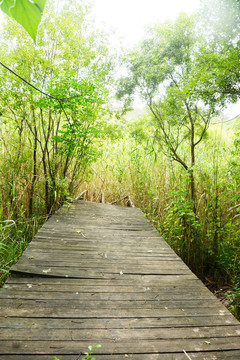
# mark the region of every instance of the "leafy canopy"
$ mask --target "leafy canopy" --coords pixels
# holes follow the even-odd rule
[[[36,42],[37,29],[41,20],[42,14],[45,6],[46,0],[36,0],[32,1],[28,0],[2,0],[0,4],[1,10],[14,19],[21,25],[22,25],[35,42]]]

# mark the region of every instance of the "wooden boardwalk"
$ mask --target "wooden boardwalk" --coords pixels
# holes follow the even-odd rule
[[[64,207],[48,220],[35,237],[17,264],[12,267],[12,275],[0,292],[0,360],[53,360],[55,354],[60,360],[75,360],[83,358],[78,354],[84,353],[89,345],[102,344],[101,348],[96,351],[96,360],[176,360],[199,359],[214,360],[221,359],[240,360],[240,324],[176,255],[138,209],[80,201],[75,201],[69,210]]]

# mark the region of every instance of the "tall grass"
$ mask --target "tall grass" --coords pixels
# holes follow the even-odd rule
[[[130,193],[135,206],[140,207],[160,233],[193,271],[202,279],[210,279],[219,285],[226,283],[239,290],[240,268],[240,179],[238,149],[238,132],[231,129],[216,127],[209,130],[207,136],[199,147],[196,161],[195,172],[197,192],[197,216],[193,213],[190,195],[190,180],[187,173],[180,165],[163,155],[157,147],[153,148],[150,141],[143,136],[138,136],[128,128],[122,138],[113,142],[108,140],[105,144],[105,151],[101,160],[93,166],[92,175],[84,186],[89,189],[89,200],[100,201],[101,194],[104,190],[105,200],[110,203],[117,200],[120,204],[125,195]],[[235,307],[235,313],[239,315],[239,308]]]
[[[30,217],[28,215],[24,209],[24,204],[19,204],[23,195],[16,190],[20,189],[14,189],[15,196],[4,188],[0,198],[0,286],[5,282],[9,274],[9,269],[18,259],[22,254],[29,242],[46,219],[45,211],[41,211],[41,207],[36,205],[34,216]]]

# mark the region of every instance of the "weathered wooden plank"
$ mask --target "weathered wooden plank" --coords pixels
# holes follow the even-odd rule
[[[101,331],[96,331],[96,329],[45,329],[45,330],[34,328],[29,331],[29,329],[19,328],[12,329],[6,328],[1,328],[1,340],[34,341],[32,340],[41,341],[72,341],[70,340],[79,341],[87,341],[95,343],[111,341],[129,342],[130,338],[132,342],[142,340],[181,339],[218,338],[222,338],[227,336],[234,337],[239,337],[240,333],[239,326],[218,326],[214,327],[188,327],[166,328],[154,328],[149,331],[149,329],[101,329]]]
[[[26,294],[26,298],[30,294],[34,292],[40,293],[51,292],[56,293],[54,292],[83,293],[108,293],[110,296],[110,293],[125,293],[132,293],[136,294],[136,298],[137,299],[137,294],[144,295],[154,294],[153,299],[157,300],[158,299],[165,295],[177,295],[181,296],[181,299],[202,298],[210,299],[216,302],[215,296],[202,286],[196,283],[189,286],[189,290],[187,294],[181,284],[169,285],[171,284],[163,285],[156,285],[149,284],[135,285],[129,284],[125,285],[121,283],[112,285],[108,284],[100,283],[96,285],[92,284],[88,285],[88,283],[83,281],[79,284],[66,284],[66,282],[59,282],[55,284],[49,283],[45,283],[40,281],[36,283],[32,282],[30,278],[27,283],[22,284],[11,283],[5,285],[0,293],[0,298],[14,294]],[[87,279],[83,279],[89,281]]]
[[[181,276],[175,275],[164,275],[160,276],[148,275],[125,275],[123,276],[119,274],[110,279],[95,279],[94,284],[89,282],[89,280],[85,279],[71,279],[44,277],[41,278],[32,276],[18,277],[20,276],[13,276],[9,277],[5,285],[8,289],[12,284],[23,286],[20,284],[27,284],[30,282],[38,286],[44,286],[49,284],[66,286],[85,285],[91,286],[100,285],[106,285],[117,286],[121,285],[128,286],[128,285],[141,286],[150,285],[154,287],[157,286],[164,287],[169,286],[177,286],[188,285],[189,287],[198,285],[207,291],[207,289],[198,278],[192,274],[182,275]],[[209,291],[210,295],[212,293]]]
[[[227,336],[235,337],[235,336],[239,337],[240,333],[239,326],[217,326],[215,327],[188,327],[166,328],[155,328],[150,331],[147,329],[101,329],[101,331],[96,331],[96,329],[45,329],[43,332],[42,329],[31,329],[31,333],[28,329],[21,328],[13,329],[6,328],[1,329],[1,340],[19,340],[30,341],[34,340],[39,341],[60,341],[58,340],[67,341],[73,340],[76,341],[88,341],[98,343],[101,341],[116,341],[129,342],[130,338],[132,343],[133,341],[146,340],[173,339],[184,339],[189,338],[194,339],[205,338],[223,338]]]
[[[46,318],[31,318],[18,316],[9,318],[5,317],[0,317],[0,328],[6,328],[10,327],[12,329],[18,328],[33,329],[88,329],[126,329],[149,329],[151,330],[155,328],[199,327],[205,327],[226,326],[239,325],[239,323],[233,316],[228,314],[224,315],[213,315],[209,314],[206,316],[162,317],[152,318],[87,318],[80,319]]]
[[[180,349],[184,349],[188,352],[193,351],[203,351],[240,350],[239,337],[207,338],[195,339],[190,338],[186,339],[171,339],[166,340],[162,339],[152,340],[142,340],[141,345],[137,342],[126,341],[126,342],[119,341],[118,339],[110,341],[111,340],[101,342],[102,347],[96,350],[96,354],[117,354],[136,353],[134,354],[142,353],[144,348],[144,353],[159,353],[163,352],[172,353],[179,352]],[[50,341],[11,341],[13,340],[3,341],[0,340],[0,348],[2,354],[49,354],[55,355],[56,354],[78,354],[85,351],[90,341],[78,341],[72,340],[68,341],[56,340],[54,342]]]
[[[22,307],[24,300],[24,307],[36,307],[40,304],[47,304],[52,307],[61,307],[65,312],[65,307],[70,307],[74,309],[113,309],[142,309],[143,312],[146,309],[166,309],[164,308],[173,309],[180,308],[184,309],[193,308],[216,308],[216,303],[212,300],[208,300],[203,299],[199,300],[181,300],[177,299],[173,300],[170,299],[153,301],[155,300],[150,301],[142,300],[126,300],[123,298],[120,300],[113,301],[111,300],[107,301],[100,300],[100,301],[96,298],[92,299],[91,295],[85,298],[83,295],[81,301],[76,295],[75,299],[67,298],[59,298],[53,293],[47,293],[51,295],[46,298],[41,297],[41,294],[35,293],[34,297],[26,297],[18,298],[13,296],[10,299],[9,294],[5,299],[1,299],[0,306],[13,307],[17,306]]]
[[[159,317],[168,317],[172,316],[176,317],[193,316],[205,316],[209,314],[214,315],[227,315],[228,313],[227,309],[221,308],[205,307],[207,308],[186,308],[186,305],[183,309],[177,308],[170,309],[165,307],[161,309],[137,309],[139,308],[129,309],[120,308],[93,309],[89,307],[80,309],[69,306],[66,306],[62,312],[62,306],[50,306],[48,302],[38,301],[40,302],[35,302],[35,306],[27,306],[27,301],[25,300],[17,303],[17,299],[11,307],[4,306],[0,306],[1,316],[10,316],[17,317],[15,316],[36,317],[51,317],[55,318],[59,317],[66,318],[75,318],[79,319],[84,318],[129,318],[136,317],[140,318]]]
[[[92,244],[87,241],[84,242],[78,241],[74,244],[67,242],[61,244],[56,241],[52,243],[48,242],[42,243],[33,241],[26,251],[27,254],[30,251],[36,251],[40,250],[42,252],[53,251],[57,253],[61,251],[68,252],[77,251],[90,252],[102,253],[100,252],[111,254],[112,252],[116,254],[120,254],[126,257],[131,256],[131,254],[137,255],[152,256],[162,256],[162,254],[169,255],[173,255],[173,253],[168,250],[164,251],[164,249],[160,248],[156,250],[152,247],[145,247],[147,248],[137,246],[132,248],[130,245],[124,245],[118,244],[119,248],[113,244],[106,244],[101,241],[96,241]]]
[[[201,296],[206,294],[205,298],[215,301],[215,297],[213,296],[206,290],[200,286],[196,285],[191,287],[191,288],[187,295],[181,285],[177,286],[165,285],[167,286],[152,286],[148,285],[148,287],[144,286],[131,285],[95,285],[97,286],[81,284],[72,286],[68,285],[62,288],[62,284],[48,285],[42,285],[42,283],[37,284],[33,285],[30,280],[24,287],[17,284],[7,285],[6,284],[0,293],[0,298],[10,295],[17,294],[26,294],[26,298],[30,294],[34,292],[40,293],[45,292],[52,292],[85,293],[89,292],[90,293],[137,293],[144,294],[155,293],[155,299],[159,299],[159,296],[168,295],[178,295],[180,296],[186,294],[185,299],[191,299],[192,297],[197,298],[196,295],[197,295],[201,298],[203,297]]]
[[[153,264],[147,263],[133,263],[117,262],[119,263],[109,261],[108,259],[103,259],[105,260],[94,261],[88,265],[88,269],[96,269],[100,271],[105,271],[115,273],[119,273],[121,272],[126,273],[149,274],[155,273],[156,274],[164,272],[170,270],[177,271],[188,270],[181,262],[177,261],[168,261],[162,260],[157,263],[153,262]],[[56,270],[61,270],[65,276],[65,270],[67,270],[69,274],[75,273],[79,270],[85,270],[89,262],[83,261],[74,262],[74,261],[70,263],[65,261],[59,263],[55,261],[40,261],[36,261],[33,259],[29,259],[25,257],[21,260],[20,266],[31,268],[41,269],[43,274],[45,273],[49,273]],[[16,265],[15,269],[19,268]],[[46,271],[46,268],[51,270]]]
[[[182,301],[190,303],[195,300],[200,301],[209,300],[209,295],[205,293],[206,294],[199,294],[195,292],[184,294],[183,291],[178,293],[170,293],[166,292],[161,294],[150,292],[138,292],[140,293],[132,292],[111,292],[107,291],[103,292],[96,292],[93,290],[89,292],[85,292],[82,290],[76,291],[66,291],[38,292],[36,295],[38,299],[46,300],[55,298],[60,300],[65,299],[71,300],[75,299],[89,301],[99,299],[97,300],[104,301],[154,301],[165,302],[169,301],[169,304],[182,298]],[[22,299],[31,299],[31,292],[30,292]],[[11,298],[11,293],[10,296],[5,295],[1,298]],[[215,308],[218,307],[218,303],[215,302]],[[16,299],[20,298],[16,294]],[[35,294],[33,294],[33,295],[35,299]]]
[[[89,245],[93,248],[101,244],[110,248],[121,249],[122,246],[129,248],[133,250],[136,248],[137,250],[141,249],[144,251],[152,250],[153,253],[156,252],[160,254],[171,254],[177,257],[177,255],[169,248],[164,245],[164,243],[159,243],[156,241],[151,242],[151,238],[142,238],[136,237],[134,241],[130,243],[125,237],[121,236],[115,238],[114,241],[108,237],[104,236],[90,236],[85,233],[81,231],[81,233],[72,236],[68,236],[62,237],[62,234],[58,236],[46,237],[41,235],[41,238],[36,237],[34,238],[28,248],[29,249],[33,249],[38,248],[37,245],[41,245],[44,249],[47,245],[52,246],[55,244],[60,247],[65,245],[74,246],[79,246]],[[127,256],[131,254],[126,253]]]
[[[119,252],[114,249],[104,247],[102,244],[97,248],[99,249],[94,248],[81,246],[72,247],[72,250],[69,250],[69,245],[62,246],[58,246],[57,243],[55,247],[50,245],[48,249],[46,248],[41,248],[41,250],[34,246],[29,251],[25,253],[25,256],[31,257],[38,253],[45,254],[49,254],[49,252],[54,252],[54,258],[58,256],[68,255],[69,256],[73,255],[77,255],[81,258],[94,260],[97,259],[105,258],[117,260],[120,259],[128,259],[133,261],[139,259],[143,259],[142,260],[146,259],[146,261],[150,260],[159,260],[163,259],[164,261],[164,256],[171,256],[171,254],[167,254],[161,255],[161,253],[157,253],[153,254],[152,251],[132,251],[130,255],[124,258],[124,253],[121,249]]]
[[[93,355],[98,360],[186,360],[187,356],[182,352],[175,352],[177,353],[165,354],[167,353],[153,354],[126,354],[126,353],[118,355],[109,354],[103,355]],[[236,350],[237,351],[225,351],[223,354],[223,351],[201,352],[187,352],[188,356],[192,359],[203,360],[240,360],[240,351]],[[0,360],[33,360],[32,356],[33,355],[0,355]],[[78,360],[82,357],[79,357],[79,353],[72,355],[66,355],[60,354],[59,356],[60,360]],[[35,355],[34,360],[54,360],[47,355]]]
[[[102,226],[96,225],[98,226],[83,224],[67,224],[59,222],[54,224],[49,224],[40,230],[40,233],[44,233],[45,230],[49,231],[49,230],[53,232],[53,234],[57,235],[61,234],[65,235],[70,236],[76,235],[76,231],[81,230],[84,232],[84,230],[91,234],[98,234],[99,236],[103,235],[106,236],[110,236],[110,234],[113,238],[120,236],[122,234],[126,236],[130,234],[134,237],[149,237],[157,236],[158,232],[149,225],[149,223],[145,226],[138,226],[130,225],[126,226],[114,225],[110,226],[104,225],[106,226]],[[159,238],[160,243],[162,238]]]
[[[168,274],[166,275],[173,274],[177,275],[184,274],[189,274],[191,270],[180,265],[173,268],[170,266],[166,266],[166,268],[156,269],[148,269],[139,267],[129,269],[120,267],[118,268],[98,267],[100,268],[89,267],[88,269],[83,267],[66,267],[62,266],[56,267],[51,266],[51,268],[44,266],[26,265],[20,263],[12,267],[12,272],[21,272],[29,274],[36,274],[50,276],[57,276],[77,278],[100,278],[104,277],[109,278],[121,272],[128,274],[153,274],[157,275]]]
[[[50,254],[40,254],[36,252],[34,255],[31,251],[31,255],[26,254],[22,256],[21,260],[26,263],[38,265],[45,264],[51,264],[56,265],[60,263],[65,265],[81,265],[85,267],[89,265],[89,259],[86,259],[84,256],[80,257],[73,251],[66,253],[59,254],[56,258],[52,259]],[[181,263],[181,260],[173,257],[166,257],[158,259],[154,258],[146,259],[118,259],[118,266],[127,266],[132,265],[137,266],[141,265],[142,266],[151,266],[152,268],[159,267],[163,266],[167,264],[174,266],[176,262]],[[92,262],[95,266],[103,265],[112,266],[116,264],[116,260],[106,257],[102,257],[100,256]],[[69,264],[69,256],[71,256],[71,263]]]
[[[108,279],[95,279],[100,281],[95,285],[87,279],[75,279],[82,281],[79,283],[74,283],[68,284],[63,281],[57,281],[60,280],[67,280],[64,278],[57,278],[55,284],[53,283],[44,282],[45,278],[40,279],[35,283],[33,278],[28,279],[27,283],[9,283],[5,284],[2,290],[2,293],[9,291],[10,293],[13,289],[15,292],[24,290],[27,294],[32,291],[65,291],[72,292],[77,291],[84,292],[126,292],[147,293],[151,292],[161,294],[167,293],[172,294],[187,294],[183,287],[183,283],[179,283],[167,284],[166,282],[162,284],[145,283],[139,284],[133,284],[130,282],[125,284],[122,282],[118,283],[116,279],[114,284],[112,284],[112,278]],[[207,294],[209,298],[216,299],[216,297],[207,289],[197,282],[189,282],[189,291],[187,295],[193,292],[197,295],[198,294]],[[101,283],[101,280],[109,280],[109,283]],[[71,280],[76,280],[74,279],[68,279]],[[1,291],[0,296],[1,298]]]
[[[141,237],[137,237],[129,244],[128,238],[123,236],[115,237],[114,241],[108,237],[104,236],[98,237],[94,236],[90,236],[85,233],[81,231],[78,235],[75,235],[62,237],[62,234],[57,236],[57,235],[49,237],[44,235],[40,234],[42,236],[36,236],[33,240],[29,248],[37,247],[37,244],[41,244],[45,248],[47,244],[51,245],[56,244],[59,246],[64,245],[71,245],[75,246],[79,244],[82,246],[85,244],[90,244],[92,245],[101,243],[106,246],[116,246],[117,241],[118,245],[131,247],[133,251],[135,247],[139,247],[144,250],[154,249],[158,252],[162,254],[166,253],[171,254],[177,257],[175,253],[169,248],[164,245],[164,243],[160,243],[155,240],[151,241],[151,238],[147,237],[145,238]],[[126,255],[131,255],[127,253]]]

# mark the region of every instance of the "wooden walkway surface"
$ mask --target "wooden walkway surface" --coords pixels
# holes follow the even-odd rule
[[[240,360],[240,324],[176,255],[138,209],[80,201],[75,201],[69,210],[64,207],[48,220],[35,237],[17,264],[12,267],[12,275],[0,292],[0,360],[53,360],[55,354],[60,360],[75,360],[83,358],[78,354],[84,353],[89,345],[102,344],[101,348],[96,351],[96,360],[176,360],[199,359],[214,360],[221,359]]]

